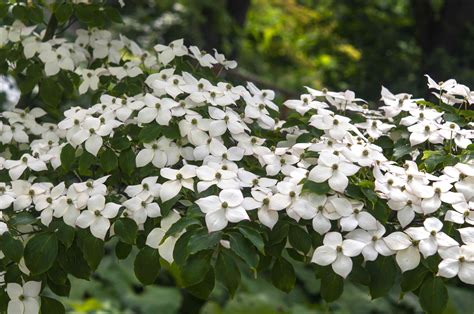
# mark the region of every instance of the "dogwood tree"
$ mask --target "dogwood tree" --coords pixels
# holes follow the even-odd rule
[[[122,22],[116,7],[81,1],[0,3],[0,15],[7,24],[0,26],[0,72],[15,82],[21,93],[17,104],[2,112],[0,118],[0,310],[10,313],[63,313],[65,309],[55,296],[68,296],[71,276],[88,280],[102,260],[106,247],[113,247],[118,261],[135,253],[135,275],[145,285],[154,284],[161,269],[170,273],[178,286],[201,298],[207,298],[217,281],[223,283],[231,297],[239,288],[242,272],[265,277],[282,291],[290,292],[295,284],[294,262],[306,263],[321,280],[321,297],[331,303],[342,294],[345,280],[367,287],[372,298],[384,296],[397,284],[402,293],[415,293],[425,311],[438,314],[447,306],[447,284],[474,285],[474,135],[473,112],[465,109],[474,102],[474,91],[452,79],[437,83],[428,76],[428,87],[438,100],[434,103],[406,94],[394,94],[382,86],[380,106],[366,103],[351,91],[337,92],[308,88],[299,99],[276,103],[274,91],[259,88],[251,82],[234,86],[217,75],[237,65],[218,52],[205,52],[178,39],[167,45],[158,44],[149,52],[130,39],[107,31],[108,24]],[[73,36],[64,36],[72,22],[80,25]],[[281,105],[291,110],[285,120],[278,118]]]

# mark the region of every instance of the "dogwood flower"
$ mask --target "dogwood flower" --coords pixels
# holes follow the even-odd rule
[[[196,200],[196,204],[200,207],[201,211],[206,214],[205,218],[207,227],[210,232],[218,231],[224,229],[228,224],[228,222],[235,223],[244,220],[248,220],[250,219],[246,211],[248,207],[248,201],[245,201],[243,196],[240,190],[232,189],[229,189],[220,191],[219,196],[213,195]]]
[[[318,247],[314,252],[311,262],[315,263],[322,266],[331,265],[334,272],[344,278],[348,276],[352,269],[353,264],[351,258],[360,254],[365,245],[364,243],[350,239],[343,239],[340,233],[334,232],[328,232],[323,239],[323,246]]]
[[[443,259],[438,266],[438,271],[437,275],[443,277],[448,278],[452,278],[456,276],[463,282],[467,284],[474,284],[474,246],[472,245],[454,246],[450,247],[440,248],[439,253],[442,259]]]
[[[443,224],[439,219],[432,217],[426,219],[423,223],[423,227],[411,227],[403,231],[410,236],[414,241],[419,241],[418,248],[425,258],[433,255],[437,252],[439,247],[444,247],[457,246],[458,244],[455,240],[450,237],[445,233],[441,231]]]
[[[41,301],[39,295],[41,288],[41,282],[35,281],[29,281],[21,285],[17,283],[7,283],[6,291],[10,299],[7,310],[7,314],[35,314],[39,313]]]
[[[26,169],[29,169],[38,172],[47,170],[47,166],[46,166],[45,162],[32,156],[28,154],[24,154],[19,160],[5,160],[4,167],[9,170],[9,174],[12,180],[16,180],[21,177],[21,176]]]
[[[347,177],[355,174],[359,169],[359,167],[348,162],[343,158],[332,153],[326,152],[322,152],[318,160],[318,165],[311,170],[308,177],[309,180],[319,183],[328,181],[329,186],[334,190],[338,192],[343,193],[347,186],[349,181]]]
[[[148,235],[146,241],[146,245],[159,250],[159,255],[169,263],[173,263],[174,259],[173,254],[174,247],[181,234],[185,232],[184,230],[178,234],[170,235],[163,241],[164,236],[171,226],[177,222],[180,218],[180,215],[176,211],[172,210],[169,215],[163,218],[160,223],[160,227],[153,229]]]
[[[385,242],[390,249],[396,252],[396,259],[397,263],[402,271],[403,272],[416,268],[420,262],[420,256],[418,246],[419,241],[412,239],[406,234],[402,232],[397,231],[390,234],[384,238]]]
[[[163,183],[161,187],[160,193],[160,197],[163,203],[171,199],[177,195],[181,191],[182,187],[186,188],[194,192],[194,181],[193,179],[196,175],[196,166],[189,165],[185,165],[179,170],[168,168],[164,168],[160,171],[161,176],[169,180]]]
[[[110,219],[116,217],[119,209],[121,205],[109,202],[107,204],[104,195],[94,195],[88,200],[87,205],[87,209],[81,212],[79,216],[76,221],[76,225],[84,229],[89,227],[92,234],[97,238],[104,240],[107,232],[110,227]]]

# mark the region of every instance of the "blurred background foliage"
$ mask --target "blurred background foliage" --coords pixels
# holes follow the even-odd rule
[[[126,16],[126,26],[120,29],[149,48],[157,42],[167,42],[182,36],[188,44],[195,44],[209,51],[215,48],[240,62],[237,71],[225,73],[229,80],[243,81],[250,79],[277,90],[284,96],[294,96],[303,91],[302,86],[339,90],[352,89],[361,97],[371,101],[379,98],[381,84],[397,92],[407,92],[423,96],[427,95],[424,74],[428,73],[437,80],[444,80],[453,77],[469,86],[474,84],[474,20],[472,16],[474,1],[467,0],[227,0],[133,0],[123,10]]]
[[[304,91],[303,86],[336,90],[352,89],[360,97],[374,101],[378,100],[381,84],[396,92],[407,92],[422,96],[427,96],[423,74],[428,73],[438,80],[445,80],[451,77],[474,87],[474,18],[474,0],[242,0],[126,0],[126,6],[122,9],[125,23],[114,29],[150,48],[157,43],[166,43],[177,38],[184,38],[187,44],[195,44],[210,52],[214,47],[240,63],[238,69],[221,73],[222,79],[242,83],[248,80],[256,82],[258,86],[275,89],[282,98],[296,97]],[[334,313],[417,313],[421,311],[414,296],[409,294],[402,297],[399,291],[392,291],[388,297],[372,300],[363,288],[347,283],[342,298],[333,304],[327,304],[319,297],[319,283],[310,267],[297,265],[297,288],[288,295],[277,290],[261,278],[254,280],[250,273],[245,276],[242,287],[234,299],[229,299],[224,289],[217,287],[208,301],[198,300],[175,287],[171,276],[162,271],[157,285],[143,288],[133,274],[133,254],[125,261],[116,261],[112,248],[91,282],[73,278],[71,298],[64,301],[74,313],[194,313],[213,314]],[[450,287],[450,305],[445,313],[472,313],[474,302],[471,291],[462,288]]]

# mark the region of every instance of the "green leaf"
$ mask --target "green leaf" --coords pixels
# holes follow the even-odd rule
[[[129,255],[133,247],[132,246],[132,245],[119,241],[118,242],[115,247],[115,252],[118,259],[126,259]]]
[[[204,280],[205,277],[211,266],[210,262],[212,255],[212,251],[202,251],[198,253],[189,257],[184,265],[182,265],[181,271],[182,283],[184,287],[192,286],[197,284]]]
[[[37,275],[41,274],[45,272],[51,268],[57,256],[58,252],[58,241],[56,233],[42,233],[34,236],[28,241],[25,248],[24,257],[26,266],[30,270],[33,275]]]
[[[27,22],[28,20],[28,11],[25,5],[17,5],[13,7],[12,12],[13,16],[17,19],[22,20],[20,21]]]
[[[233,297],[239,285],[241,280],[241,276],[240,271],[230,251],[226,249],[222,249],[219,254],[217,259],[215,268],[217,277],[219,281],[221,281],[228,291],[231,297]]]
[[[108,6],[104,9],[105,14],[112,22],[119,23],[123,23],[123,21],[119,12],[116,8]]]
[[[119,164],[120,170],[124,173],[128,175],[132,174],[135,168],[135,155],[131,148],[121,152],[120,156],[119,157]]]
[[[400,159],[402,157],[411,153],[412,151],[412,147],[406,142],[402,142],[394,148],[393,154],[393,158],[396,160]]]
[[[134,264],[134,271],[137,278],[142,284],[147,285],[153,284],[158,276],[160,268],[159,255],[158,250],[145,246],[137,255]]]
[[[446,287],[443,281],[440,277],[433,277],[429,276],[431,277],[426,278],[422,285],[420,289],[419,296],[420,305],[427,313],[432,314],[441,314],[447,306],[448,300],[448,292]]]
[[[98,267],[104,255],[104,241],[95,237],[86,230],[81,230],[78,234],[79,236],[81,249],[83,253],[84,258],[91,269],[94,270]]]
[[[22,242],[19,240],[15,239],[7,232],[8,233],[4,233],[1,237],[1,247],[4,254],[7,257],[11,260],[18,263],[23,255],[23,250],[24,250]]]
[[[397,267],[393,257],[389,256],[379,256],[375,261],[371,262],[367,262],[366,267],[370,275],[370,282],[369,286],[370,292],[372,299],[373,299],[387,295],[390,290],[394,284],[397,274]]]
[[[52,78],[46,78],[40,81],[39,89],[39,93],[40,97],[44,102],[50,109],[56,109],[58,106],[62,97],[63,91],[62,87]]]
[[[155,123],[146,126],[142,128],[138,136],[138,139],[143,143],[147,143],[157,139],[163,129],[163,127],[162,126]]]
[[[257,252],[254,248],[252,244],[239,233],[235,232],[230,232],[229,235],[230,245],[233,251],[248,264],[251,268],[256,269],[259,261],[259,256]]]
[[[175,223],[169,228],[165,234],[164,239],[172,235],[176,235],[178,234],[188,227],[192,226],[193,225],[201,225],[201,223],[197,219],[190,217],[183,217]]]
[[[221,239],[221,233],[219,232],[208,233],[206,227],[205,229],[200,230],[193,235],[190,239],[188,243],[188,254],[192,255],[200,251],[211,249],[214,249],[218,244]]]
[[[211,267],[205,275],[203,280],[196,284],[195,285],[189,286],[185,289],[189,290],[187,291],[196,297],[203,300],[207,300],[214,287],[215,283],[215,276],[214,271]]]
[[[8,14],[8,10],[9,6],[5,3],[0,3],[0,19],[4,17]]]
[[[130,244],[134,244],[137,236],[138,228],[138,227],[134,220],[127,218],[121,218],[114,223],[114,228],[115,234],[119,237],[122,242]]]
[[[61,222],[61,223],[58,227],[57,232],[59,241],[67,248],[69,248],[72,244],[74,240],[75,236],[75,228],[72,227],[68,225],[63,222]]]
[[[306,192],[307,191],[321,195],[323,195],[327,194],[330,190],[330,188],[327,182],[318,183],[308,180],[307,179],[303,186],[303,188]]]
[[[311,238],[309,234],[302,228],[300,226],[292,225],[289,230],[288,237],[290,243],[293,247],[299,251],[304,253],[307,254],[311,248],[312,243],[311,242]]]
[[[95,161],[95,156],[84,150],[79,159],[79,166],[78,170],[80,175],[85,176],[92,176],[93,174],[92,170],[91,169]]]
[[[401,282],[400,285],[403,292],[413,291],[419,288],[426,276],[429,272],[427,268],[420,264],[418,267],[412,270],[407,271],[402,274]]]
[[[162,133],[164,135],[168,138],[171,139],[176,140],[181,138],[181,136],[179,128],[177,124],[172,124],[168,126],[163,128]]]
[[[344,287],[344,281],[342,277],[335,273],[331,270],[328,269],[322,272],[321,283],[321,291],[320,289],[321,297],[327,302],[331,302],[335,301],[342,295]]]
[[[237,227],[243,236],[249,240],[258,250],[260,252],[263,254],[265,253],[264,250],[264,242],[262,237],[259,232],[252,227],[244,225],[238,225]]]
[[[103,170],[107,173],[109,173],[114,170],[118,168],[118,159],[116,154],[110,149],[106,149],[101,155],[100,158],[100,162]]]
[[[66,170],[69,170],[72,166],[75,160],[75,151],[76,151],[69,143],[62,148],[60,156],[61,163],[62,167]]]
[[[35,24],[39,24],[43,23],[43,18],[44,18],[43,14],[43,10],[39,7],[37,6],[30,6],[27,8],[27,12],[29,20]]]
[[[41,313],[54,314],[61,314],[65,313],[65,308],[63,304],[57,300],[52,298],[42,296],[41,299]]]
[[[275,261],[271,273],[272,284],[273,283],[275,287],[287,293],[289,293],[294,287],[296,281],[296,277],[294,269],[292,265],[286,260],[282,256]]]
[[[55,15],[59,23],[62,24],[69,20],[69,19],[73,13],[73,7],[70,3],[64,2],[57,6],[55,11]]]
[[[189,254],[187,248],[188,242],[192,235],[193,235],[194,231],[188,231],[179,237],[180,238],[176,241],[175,246],[173,252],[173,256],[174,260],[177,265],[181,265],[184,264]]]

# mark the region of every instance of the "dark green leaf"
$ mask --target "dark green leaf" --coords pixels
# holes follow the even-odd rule
[[[189,217],[182,217],[182,218],[172,225],[167,231],[164,237],[164,239],[172,235],[176,235],[178,234],[188,227],[194,225],[200,225],[201,223],[197,219]]]
[[[327,182],[318,183],[308,180],[304,183],[303,188],[304,190],[317,194],[323,195],[327,194],[330,190],[330,188]]]
[[[73,12],[73,7],[70,3],[64,2],[57,6],[55,11],[55,15],[59,23],[62,24],[69,20]]]
[[[132,174],[135,168],[135,156],[134,152],[130,149],[121,152],[120,156],[119,157],[119,166],[122,172],[128,175]]]
[[[221,233],[219,232],[208,233],[207,229],[205,227],[204,229],[197,231],[190,239],[188,243],[188,254],[192,255],[193,254],[203,250],[214,249],[218,244],[221,239]]]
[[[204,300],[208,299],[208,298],[214,287],[215,283],[215,278],[214,271],[211,267],[205,275],[204,279],[200,282],[194,285],[190,286],[187,287],[188,292],[200,299]]]
[[[83,152],[79,159],[79,166],[78,170],[80,175],[85,176],[92,176],[93,174],[92,170],[91,169],[95,161],[95,156],[86,151],[83,151]]]
[[[114,170],[118,168],[118,159],[116,154],[110,149],[106,149],[102,154],[101,152],[100,161],[103,170],[107,173],[109,173]]]
[[[275,261],[272,269],[271,276],[272,282],[276,288],[288,293],[293,289],[296,281],[296,277],[294,269],[292,265],[286,260],[282,256]]]
[[[448,292],[446,287],[443,281],[440,277],[433,277],[429,276],[431,277],[426,278],[422,285],[420,289],[419,296],[420,305],[427,313],[432,314],[441,314],[447,306],[448,300]]]
[[[238,225],[238,227],[237,227],[243,236],[249,240],[263,255],[264,253],[264,242],[262,237],[258,231],[253,228],[249,226],[243,225]]]
[[[60,158],[62,166],[65,170],[69,170],[73,164],[75,160],[75,152],[76,150],[69,144],[68,144],[63,147],[61,151]]]
[[[311,248],[311,238],[307,232],[302,228],[298,226],[292,225],[289,230],[288,237],[290,243],[293,247],[299,251],[304,253],[307,254]]]
[[[331,270],[328,269],[322,272],[321,283],[321,290],[320,292],[323,299],[327,302],[332,302],[338,299],[342,295],[344,287],[344,282],[343,278],[335,273]]]
[[[412,270],[407,271],[402,274],[401,282],[400,285],[403,292],[413,291],[419,288],[422,283],[424,279],[429,272],[427,268],[420,264],[418,267]]]
[[[389,256],[379,256],[375,261],[371,262],[367,262],[366,267],[370,275],[370,282],[369,286],[370,292],[372,299],[373,299],[387,295],[390,290],[394,284],[397,274],[397,267],[393,257]]]
[[[116,255],[118,259],[124,259],[128,257],[132,249],[132,245],[120,241],[116,244],[115,251]]]
[[[139,140],[144,143],[147,143],[152,141],[158,138],[159,134],[160,135],[163,128],[162,126],[154,123],[152,123],[142,128],[138,136]]]
[[[104,241],[95,237],[86,230],[82,230],[78,234],[80,237],[80,241],[81,249],[83,253],[85,259],[92,270],[96,270],[101,261],[104,255]]]
[[[204,280],[205,277],[211,266],[210,264],[210,260],[212,256],[212,251],[202,251],[198,253],[189,257],[184,265],[182,265],[181,271],[182,283],[184,287],[192,286],[197,284]]]
[[[116,234],[120,239],[122,242],[130,244],[134,244],[137,236],[138,227],[134,220],[127,218],[121,218],[114,223],[114,230]]]
[[[63,304],[57,300],[52,298],[42,296],[41,299],[41,313],[54,314],[61,314],[65,313],[65,308]]]
[[[65,224],[66,223],[61,223],[58,227],[57,232],[59,241],[67,248],[69,248],[72,244],[74,240],[75,236],[75,228]]]
[[[27,267],[31,272],[34,275],[42,274],[51,268],[57,256],[58,250],[58,241],[56,233],[44,233],[42,234],[38,234],[34,236],[27,242],[24,253],[25,263]]]
[[[104,11],[106,16],[113,22],[118,23],[123,23],[123,21],[119,12],[116,8],[108,6],[107,6]]]
[[[252,268],[256,269],[259,260],[259,256],[257,252],[254,248],[252,244],[239,233],[235,232],[231,232],[229,235],[230,245],[234,253],[235,253],[241,258]]]
[[[24,250],[22,242],[19,240],[15,239],[7,232],[8,233],[4,233],[1,237],[1,247],[4,254],[7,257],[11,260],[18,263],[23,255],[23,250]]]
[[[160,269],[159,255],[158,250],[145,246],[137,255],[134,264],[134,268],[135,274],[137,278],[142,284],[147,285],[153,284],[157,277]]]
[[[227,289],[231,297],[233,297],[239,285],[241,280],[241,276],[240,271],[230,251],[223,248],[220,252],[216,262],[216,273],[217,277],[224,285]]]

